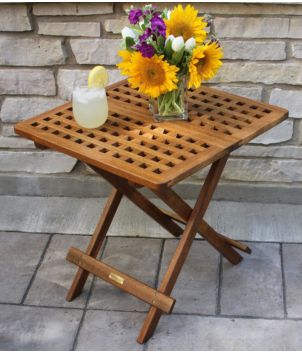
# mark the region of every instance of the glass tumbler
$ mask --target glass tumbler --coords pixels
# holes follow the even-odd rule
[[[76,121],[81,127],[88,128],[98,128],[106,122],[108,115],[108,103],[105,88],[100,88],[76,87],[73,92],[73,99],[72,103],[73,107],[73,114]]]

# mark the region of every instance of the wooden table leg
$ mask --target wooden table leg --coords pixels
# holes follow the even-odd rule
[[[103,170],[97,168],[93,166],[89,165],[90,167],[110,183],[117,189],[119,189],[122,193],[142,210],[162,226],[169,232],[176,237],[179,237],[183,231],[181,227],[173,221],[172,221],[170,217],[165,214],[157,207],[144,196],[125,180],[115,175],[109,173]]]
[[[232,246],[239,247],[241,244],[234,241],[230,239],[226,240],[228,238],[219,234],[213,229],[203,220],[202,220],[198,228],[198,232],[215,248],[227,259],[233,264],[236,265],[243,259],[241,255],[232,248]],[[153,190],[154,193],[167,204],[170,208],[174,210],[176,214],[182,221],[182,222],[186,223],[191,215],[192,209],[177,193],[168,187],[164,187],[161,191]],[[242,245],[241,249],[248,253],[251,253],[251,250],[246,246]],[[169,215],[173,218],[176,218],[171,214]]]
[[[200,226],[198,232],[200,233],[201,237],[203,233],[207,233],[213,237],[215,237],[218,241],[227,243],[227,244],[244,252],[250,254],[252,253],[251,249],[245,244],[233,239],[219,233],[215,230],[204,220],[203,220]],[[183,224],[184,224],[188,223],[184,219],[177,214],[168,210],[161,208],[160,208],[162,212],[169,216],[171,218]]]
[[[228,157],[228,155],[213,163],[198,197],[193,210],[190,213],[185,229],[161,283],[159,289],[159,291],[165,294],[170,294],[174,286],[197,232],[199,226],[207,209],[223,170]],[[145,320],[143,326],[137,339],[138,343],[145,343],[152,335],[162,314],[160,310],[154,307],[151,307]]]
[[[86,250],[86,254],[94,258],[96,258],[98,254],[106,235],[113,218],[119,205],[123,195],[119,190],[113,188],[113,190],[107,201],[105,207],[99,220],[93,235]],[[74,278],[71,286],[67,293],[66,300],[71,301],[78,296],[81,292],[85,284],[89,274],[89,272],[81,268],[79,268]]]

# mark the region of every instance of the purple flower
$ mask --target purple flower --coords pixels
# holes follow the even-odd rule
[[[151,20],[151,25],[152,31],[156,32],[156,31],[162,36],[165,38],[166,34],[166,26],[162,18],[157,15],[155,15]]]
[[[130,24],[134,24],[134,25],[138,23],[139,21],[139,17],[143,14],[141,9],[131,9],[129,13],[128,17]]]
[[[136,46],[137,50],[141,52],[143,57],[151,58],[155,53],[155,50],[153,46],[146,43],[142,43]]]
[[[144,33],[140,36],[139,37],[140,43],[144,42],[148,38],[151,36],[152,32],[151,28],[147,28]]]

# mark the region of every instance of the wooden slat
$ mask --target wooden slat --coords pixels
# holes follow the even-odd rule
[[[87,255],[83,252],[76,248],[71,247],[67,255],[66,259],[72,263],[89,272],[109,283],[155,307],[168,314],[171,312],[175,303],[175,299],[158,291],[136,279],[98,260]]]

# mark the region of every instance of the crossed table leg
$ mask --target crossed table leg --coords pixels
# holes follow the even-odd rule
[[[80,294],[89,274],[93,274],[146,302],[151,306],[137,340],[140,344],[146,342],[152,335],[157,325],[162,313],[171,313],[176,300],[170,296],[197,232],[198,232],[226,258],[233,264],[237,264],[243,259],[234,248],[238,249],[247,253],[251,253],[250,249],[245,245],[220,234],[210,227],[203,219],[228,157],[228,155],[213,163],[198,197],[193,209],[168,186],[152,191],[176,213],[172,213],[158,208],[138,191],[134,185],[130,184],[127,180],[92,166],[95,171],[112,184],[114,188],[107,202],[85,254],[76,248],[70,248],[66,258],[79,267],[66,298],[69,302]],[[158,290],[152,288],[130,276],[96,259],[109,227],[115,214],[123,195],[128,198],[173,235],[177,237],[182,236],[172,258]],[[175,221],[186,224],[184,231]]]

